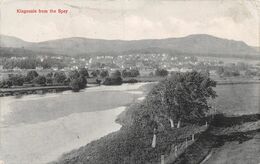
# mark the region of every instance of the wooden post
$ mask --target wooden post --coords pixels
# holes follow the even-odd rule
[[[175,146],[175,157],[177,157],[177,153],[178,149],[177,151],[177,146]]]
[[[171,128],[174,128],[174,123],[172,119],[168,119],[170,120]]]
[[[186,149],[188,146],[188,142],[186,137],[185,144]]]
[[[192,141],[196,140],[195,139],[194,134],[192,134]]]
[[[180,125],[181,123],[179,119],[177,126],[177,128],[180,128]]]
[[[154,134],[153,137],[152,144],[152,148],[155,148],[156,146],[156,134]]]
[[[161,164],[165,164],[164,157],[164,155],[161,155]]]

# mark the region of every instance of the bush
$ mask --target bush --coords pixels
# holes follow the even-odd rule
[[[53,81],[53,83],[58,84],[64,84],[64,82],[67,78],[64,72],[55,72],[53,76],[54,76]]]
[[[122,76],[125,77],[136,77],[140,75],[139,71],[137,69],[133,69],[129,70],[125,69],[122,71]]]
[[[164,69],[158,69],[155,71],[155,75],[158,76],[162,76],[163,77],[168,75],[168,71]]]
[[[35,84],[41,85],[45,85],[46,83],[46,78],[43,76],[38,76],[34,79],[33,80],[32,82]]]
[[[70,86],[73,91],[77,92],[81,89],[84,89],[86,87],[87,81],[85,78],[86,77],[81,76],[75,79],[72,79],[70,82]]]
[[[78,79],[74,79],[70,82],[70,86],[72,90],[72,91],[77,92],[80,90],[80,83]]]
[[[25,80],[25,79],[26,78],[21,75],[12,75],[9,77],[9,81],[10,81],[12,86],[22,86]]]
[[[124,80],[124,83],[137,83],[139,81],[136,79],[131,79],[127,80]]]
[[[26,79],[29,83],[30,82],[34,79],[39,76],[37,72],[35,71],[29,71],[27,74]]]
[[[84,77],[87,78],[89,78],[89,74],[87,69],[85,68],[80,68],[79,70],[79,74]]]
[[[103,85],[121,85],[122,83],[123,82],[121,77],[107,77],[103,83]]]

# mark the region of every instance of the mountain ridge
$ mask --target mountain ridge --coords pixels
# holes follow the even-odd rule
[[[88,55],[102,55],[107,54],[116,56],[117,55],[131,54],[132,52],[141,54],[146,52],[151,53],[155,52],[158,53],[163,53],[196,55],[200,55],[209,56],[218,54],[221,56],[250,56],[254,55],[258,56],[259,52],[242,41],[231,40],[220,38],[206,34],[194,34],[183,37],[177,38],[152,39],[134,40],[114,40],[98,39],[79,37],[74,37],[59,39],[52,40],[40,42],[26,42],[21,39],[9,36],[0,36],[0,47],[22,48],[37,52],[46,53],[50,53],[64,55],[74,56],[81,55],[81,56]]]

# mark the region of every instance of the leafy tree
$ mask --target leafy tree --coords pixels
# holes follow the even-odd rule
[[[37,76],[37,77],[33,79],[33,83],[36,84],[41,85],[45,85],[46,84],[46,80],[45,76]]]
[[[0,88],[10,88],[12,86],[12,82],[8,79],[6,80],[4,80],[0,82]]]
[[[122,77],[136,77],[140,75],[139,71],[137,69],[133,69],[129,70],[128,69],[124,69],[122,72]]]
[[[91,72],[91,74],[93,77],[97,77],[100,73],[100,71],[99,70],[95,70]]]
[[[80,89],[84,89],[86,87],[87,81],[85,77],[81,75],[80,74],[77,70],[72,70],[74,71],[69,72],[68,80],[66,80],[66,83],[70,82],[69,83],[69,84],[71,87],[73,91],[79,91]]]
[[[103,83],[103,85],[121,85],[123,81],[121,77],[107,77]]]
[[[79,78],[80,76],[79,72],[76,70],[72,70],[74,71],[70,71],[68,77],[69,78],[72,80],[75,79]]]
[[[79,70],[79,74],[84,77],[89,78],[89,74],[87,69],[85,68],[80,68]]]
[[[163,77],[168,75],[168,71],[164,69],[156,69],[155,74],[157,76],[162,76]]]
[[[63,84],[64,82],[67,78],[64,72],[55,72],[53,76],[53,82],[57,84]]]
[[[119,70],[117,70],[115,71],[111,74],[112,79],[113,78],[121,77],[121,72]]]
[[[75,79],[72,79],[70,82],[70,86],[72,89],[72,90],[76,92],[80,90],[80,89],[84,89],[86,87],[87,81],[85,78],[86,77],[81,76]]]
[[[72,79],[71,83],[70,81],[70,86],[74,92],[78,92],[80,89],[80,83],[78,79]]]
[[[20,75],[11,75],[9,78],[10,83],[11,81],[12,86],[22,86],[24,82],[25,78],[24,76]]]
[[[82,89],[86,88],[87,81],[85,77],[81,76],[78,78],[79,84],[80,89]]]
[[[106,70],[102,70],[100,73],[100,77],[103,78],[110,76],[109,75],[108,71]]]
[[[215,91],[212,88],[216,86],[216,82],[210,79],[209,76],[196,72],[189,72],[187,73],[177,73],[173,76],[162,81],[153,88],[146,97],[146,98],[141,105],[141,110],[136,110],[131,116],[136,124],[144,128],[149,127],[151,132],[154,128],[157,129],[163,130],[171,125],[171,121],[176,123],[181,121],[186,122],[193,120],[198,120],[204,117],[209,109],[208,100],[213,99],[217,96]]]
[[[30,82],[35,78],[39,76],[37,72],[33,70],[31,72],[30,70],[27,74],[26,79],[29,83]]]

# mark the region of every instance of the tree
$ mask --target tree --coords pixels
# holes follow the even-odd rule
[[[75,79],[72,79],[70,82],[70,87],[71,87],[73,91],[77,92],[81,89],[84,89],[86,87],[87,81],[88,80],[84,79],[86,78],[81,76]]]
[[[45,85],[46,83],[46,78],[43,76],[37,76],[37,77],[33,79],[33,83],[36,84],[41,85]]]
[[[53,76],[53,83],[58,84],[64,84],[64,82],[67,78],[64,72],[55,72]],[[73,76],[75,75],[70,75]]]
[[[103,85],[121,85],[123,81],[121,77],[107,77],[103,83]]]
[[[33,70],[31,72],[30,70],[27,74],[26,79],[29,83],[30,82],[35,78],[39,76],[37,72]]]
[[[72,70],[74,71],[70,71],[68,77],[69,78],[72,80],[75,79],[79,78],[80,76],[79,72],[76,70]]]
[[[72,91],[77,92],[80,90],[80,83],[78,79],[74,79],[70,82],[70,86],[72,90]]]
[[[0,82],[0,88],[10,88],[12,86],[12,82],[8,79],[6,80],[4,80]]]
[[[81,76],[78,78],[79,84],[80,89],[82,89],[86,88],[87,81],[85,77]]]
[[[113,72],[110,77],[107,77],[103,83],[105,85],[120,85],[124,82],[123,81],[121,77],[121,72],[118,70],[117,70]]]
[[[79,70],[79,74],[84,77],[89,78],[89,74],[87,69],[85,68],[80,68]]]
[[[68,81],[66,80],[67,82],[65,83],[69,82],[69,84],[71,87],[73,91],[79,91],[80,89],[84,89],[86,87],[87,81],[85,77],[81,75],[80,74],[77,70],[74,70],[70,72],[68,77]]]
[[[119,70],[117,70],[115,71],[111,74],[112,79],[113,78],[121,77],[121,72]]]
[[[124,69],[122,72],[122,77],[136,77],[140,75],[139,71],[137,69],[133,69],[129,70],[128,69]]]
[[[163,77],[168,75],[168,71],[164,69],[156,69],[155,74],[157,76],[162,76]]]
[[[24,76],[20,75],[11,75],[9,78],[10,83],[11,81],[12,86],[22,86],[24,82],[25,78]]]
[[[100,77],[103,78],[110,76],[109,75],[108,71],[106,70],[102,70],[100,73]]]
[[[197,121],[206,116],[206,114],[210,107],[208,103],[208,99],[213,99],[217,96],[215,91],[212,88],[216,86],[216,82],[212,80],[207,76],[200,73],[193,71],[195,72],[181,73],[177,73],[173,76],[162,81],[153,88],[146,97],[142,105],[142,110],[136,110],[134,115],[131,116],[135,121],[138,126],[146,127],[150,126],[150,132],[155,128],[158,130],[163,130],[168,127],[171,127],[172,122],[188,122],[192,120]]]

